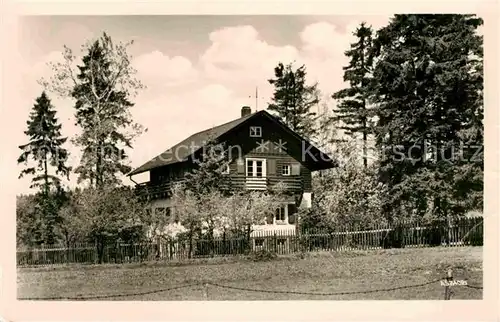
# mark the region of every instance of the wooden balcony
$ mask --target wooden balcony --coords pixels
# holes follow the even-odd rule
[[[303,182],[301,176],[270,176],[258,178],[254,177],[248,177],[241,175],[230,175],[231,185],[231,189],[261,190],[265,190],[272,187],[281,182],[282,182],[285,187],[285,191],[295,193],[303,191]],[[139,196],[154,199],[166,198],[170,193],[172,186],[173,188],[174,180],[159,184],[151,184],[150,182],[142,183],[136,186],[136,191]],[[180,182],[181,180],[175,182]]]

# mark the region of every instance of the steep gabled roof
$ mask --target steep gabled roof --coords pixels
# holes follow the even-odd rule
[[[256,114],[252,114],[239,118],[215,127],[196,133],[188,137],[141,166],[134,170],[127,175],[131,176],[159,167],[180,162],[186,161],[192,152],[192,150],[186,149],[179,149],[179,147],[189,147],[193,146],[200,147],[210,139],[214,139],[226,133],[238,125],[255,115]],[[177,153],[173,153],[173,151],[177,151]]]
[[[179,147],[195,147],[200,148],[210,140],[216,139],[252,118],[256,117],[259,115],[264,115],[270,118],[282,126],[288,131],[289,131],[300,140],[306,140],[290,129],[282,122],[264,110],[261,111],[239,118],[223,124],[194,134],[185,139],[141,166],[130,172],[127,176],[130,176],[152,170],[152,169],[180,162],[187,161],[189,156],[193,153],[193,150],[185,148],[179,150]],[[332,160],[331,161],[332,166],[336,166],[336,162]],[[323,153],[316,148],[315,148],[316,152]],[[178,151],[175,153],[172,151]]]

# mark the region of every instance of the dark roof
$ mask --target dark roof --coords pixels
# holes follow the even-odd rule
[[[224,134],[256,114],[256,113],[242,117],[212,128],[196,133],[188,137],[141,166],[134,170],[127,175],[131,176],[159,167],[184,161],[188,158],[193,151],[190,149],[177,149],[181,146],[189,147],[194,146],[199,148],[210,139],[214,139]],[[171,151],[178,151],[175,154]]]
[[[185,139],[141,166],[130,172],[128,176],[135,175],[156,168],[180,162],[187,161],[189,156],[194,152],[191,148],[192,147],[200,148],[210,140],[216,139],[228,132],[249,119],[258,115],[265,115],[271,118],[275,121],[284,126],[284,128],[291,132],[298,138],[303,139],[300,135],[290,129],[281,121],[264,110],[239,118],[223,124],[194,134]],[[331,160],[331,166],[325,166],[320,168],[327,168],[338,165],[335,160]],[[180,146],[189,147],[189,149],[179,149]],[[322,152],[315,148],[320,154]],[[178,151],[175,154],[171,151]]]

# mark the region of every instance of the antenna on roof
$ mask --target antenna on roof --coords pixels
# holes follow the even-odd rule
[[[257,112],[258,110],[258,88],[256,85],[255,97],[255,101],[256,105],[255,106]]]
[[[258,109],[258,102],[259,98],[258,93],[258,86],[256,86],[255,91],[255,97],[254,95],[255,101],[255,110],[257,113]],[[247,96],[250,98],[252,98],[252,95]]]

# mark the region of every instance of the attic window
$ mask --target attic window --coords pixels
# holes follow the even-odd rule
[[[262,135],[262,128],[259,126],[250,126],[250,137],[261,137]]]

